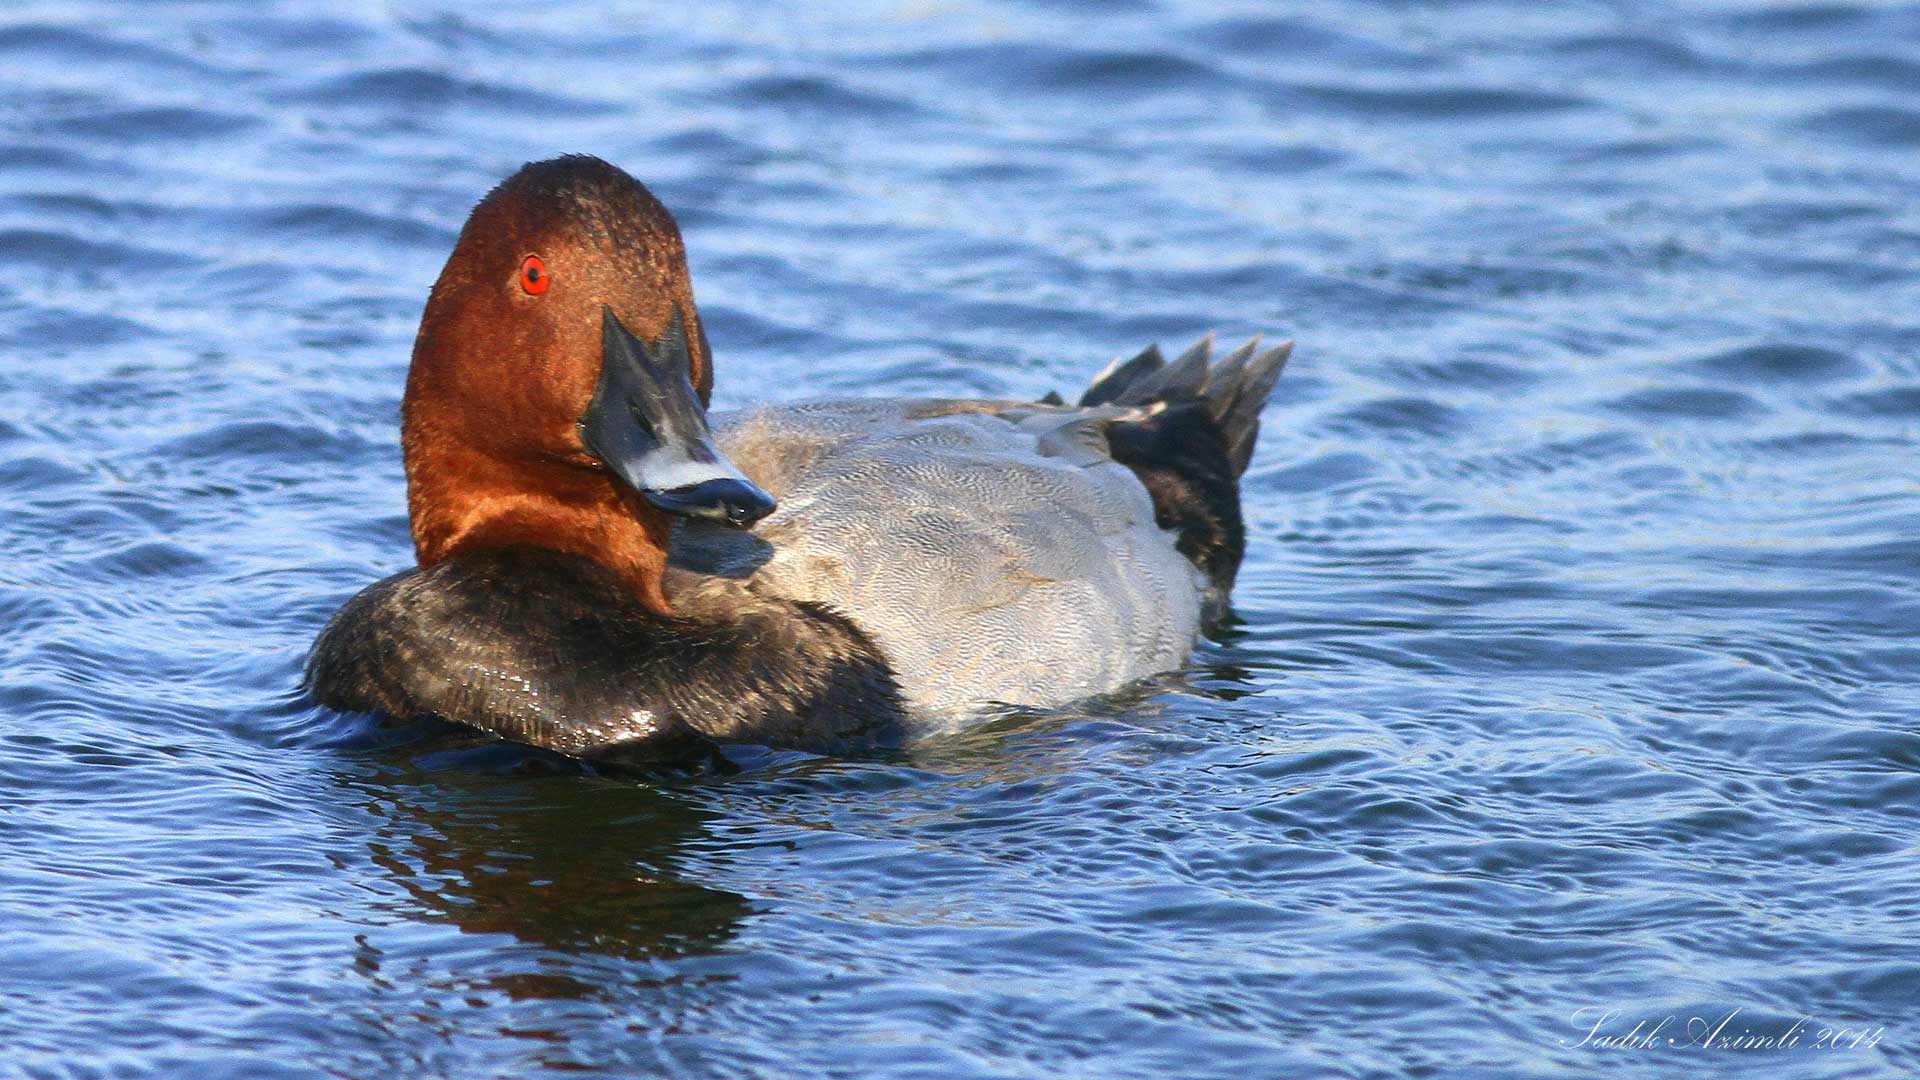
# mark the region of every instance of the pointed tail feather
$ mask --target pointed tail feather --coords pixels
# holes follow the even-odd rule
[[[1113,402],[1133,383],[1163,368],[1165,361],[1156,343],[1130,359],[1117,358],[1096,375],[1078,403],[1079,407],[1092,407]]]
[[[1096,376],[1078,404],[1083,407],[1111,404],[1134,406],[1202,399],[1222,434],[1228,457],[1236,476],[1246,471],[1258,437],[1259,417],[1292,350],[1291,340],[1261,352],[1258,336],[1209,365],[1214,337],[1210,334],[1169,365],[1155,345],[1130,359],[1116,360]]]
[[[1293,342],[1287,341],[1272,349],[1256,353],[1253,347],[1246,348],[1247,357],[1237,369],[1216,380],[1210,378],[1206,390],[1207,400],[1226,441],[1228,455],[1237,475],[1244,473],[1250,463],[1258,436],[1260,415],[1293,349]]]

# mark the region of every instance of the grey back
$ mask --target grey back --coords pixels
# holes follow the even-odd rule
[[[930,716],[991,702],[1053,707],[1184,663],[1198,635],[1204,581],[1156,522],[1149,495],[1128,469],[1107,457],[1103,421],[1135,411],[1127,407],[1067,408],[1006,402],[853,399],[712,415],[722,451],[781,503],[751,534],[690,521],[677,530],[671,559],[679,571],[740,579],[757,594],[830,604],[871,635],[893,665],[911,706]]]

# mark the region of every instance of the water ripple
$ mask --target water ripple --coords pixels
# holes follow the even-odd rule
[[[1563,1077],[1607,1069],[1575,1015],[1592,1006],[1632,1019],[1728,1015],[1750,1028],[1885,1026],[1871,1047],[1634,1056],[1634,1075],[1909,1076],[1920,1070],[1920,969],[1912,963],[1920,522],[1910,471],[1920,399],[1915,269],[1920,15],[1911,5],[1407,6],[1340,0],[1280,15],[1250,8],[992,2],[976,8],[541,7],[466,12],[76,5],[0,15],[12,86],[0,119],[0,499],[0,944],[0,1034],[22,1075],[330,1076]],[[1069,394],[1115,353],[1219,333],[1299,338],[1244,484],[1248,542],[1234,626],[1182,671],[1061,712],[1009,711],[979,728],[863,760],[741,749],[724,776],[618,776],[430,721],[402,724],[315,709],[296,687],[306,645],[344,596],[412,560],[395,420],[421,302],[473,201],[517,162],[569,149],[602,153],[646,178],[681,218],[727,405],[829,394]]]

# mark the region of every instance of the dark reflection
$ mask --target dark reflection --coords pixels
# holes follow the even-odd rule
[[[555,950],[630,958],[673,956],[710,950],[729,939],[751,906],[743,896],[682,880],[676,868],[684,845],[700,836],[712,815],[631,775],[503,742],[427,750],[399,775],[377,786],[357,785],[387,824],[367,846],[373,863],[387,872],[427,917],[452,922],[468,933],[503,933]],[[546,977],[530,976],[528,985],[511,988],[517,996],[577,996]]]

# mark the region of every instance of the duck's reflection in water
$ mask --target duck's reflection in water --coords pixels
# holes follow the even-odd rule
[[[727,946],[756,907],[739,894],[689,881],[717,857],[707,830],[716,815],[665,785],[505,743],[476,744],[474,736],[441,725],[406,725],[370,732],[371,768],[340,779],[356,805],[354,841],[338,858],[373,899],[364,905],[349,964],[368,993],[343,1019],[366,1031],[365,1061],[341,1075],[530,1075],[590,1069],[606,1075],[706,1074],[705,1049],[667,1035],[704,1029],[713,1011],[734,992]]]
[[[370,860],[400,889],[409,915],[453,924],[468,934],[505,934],[549,951],[622,959],[666,958],[712,950],[729,939],[751,906],[742,895],[685,881],[677,871],[686,844],[701,838],[712,815],[631,775],[591,769],[541,751],[497,743],[430,752],[381,785],[356,784],[385,823],[367,845]],[[546,996],[541,987],[567,997],[567,979],[546,980],[530,974],[512,992]]]

